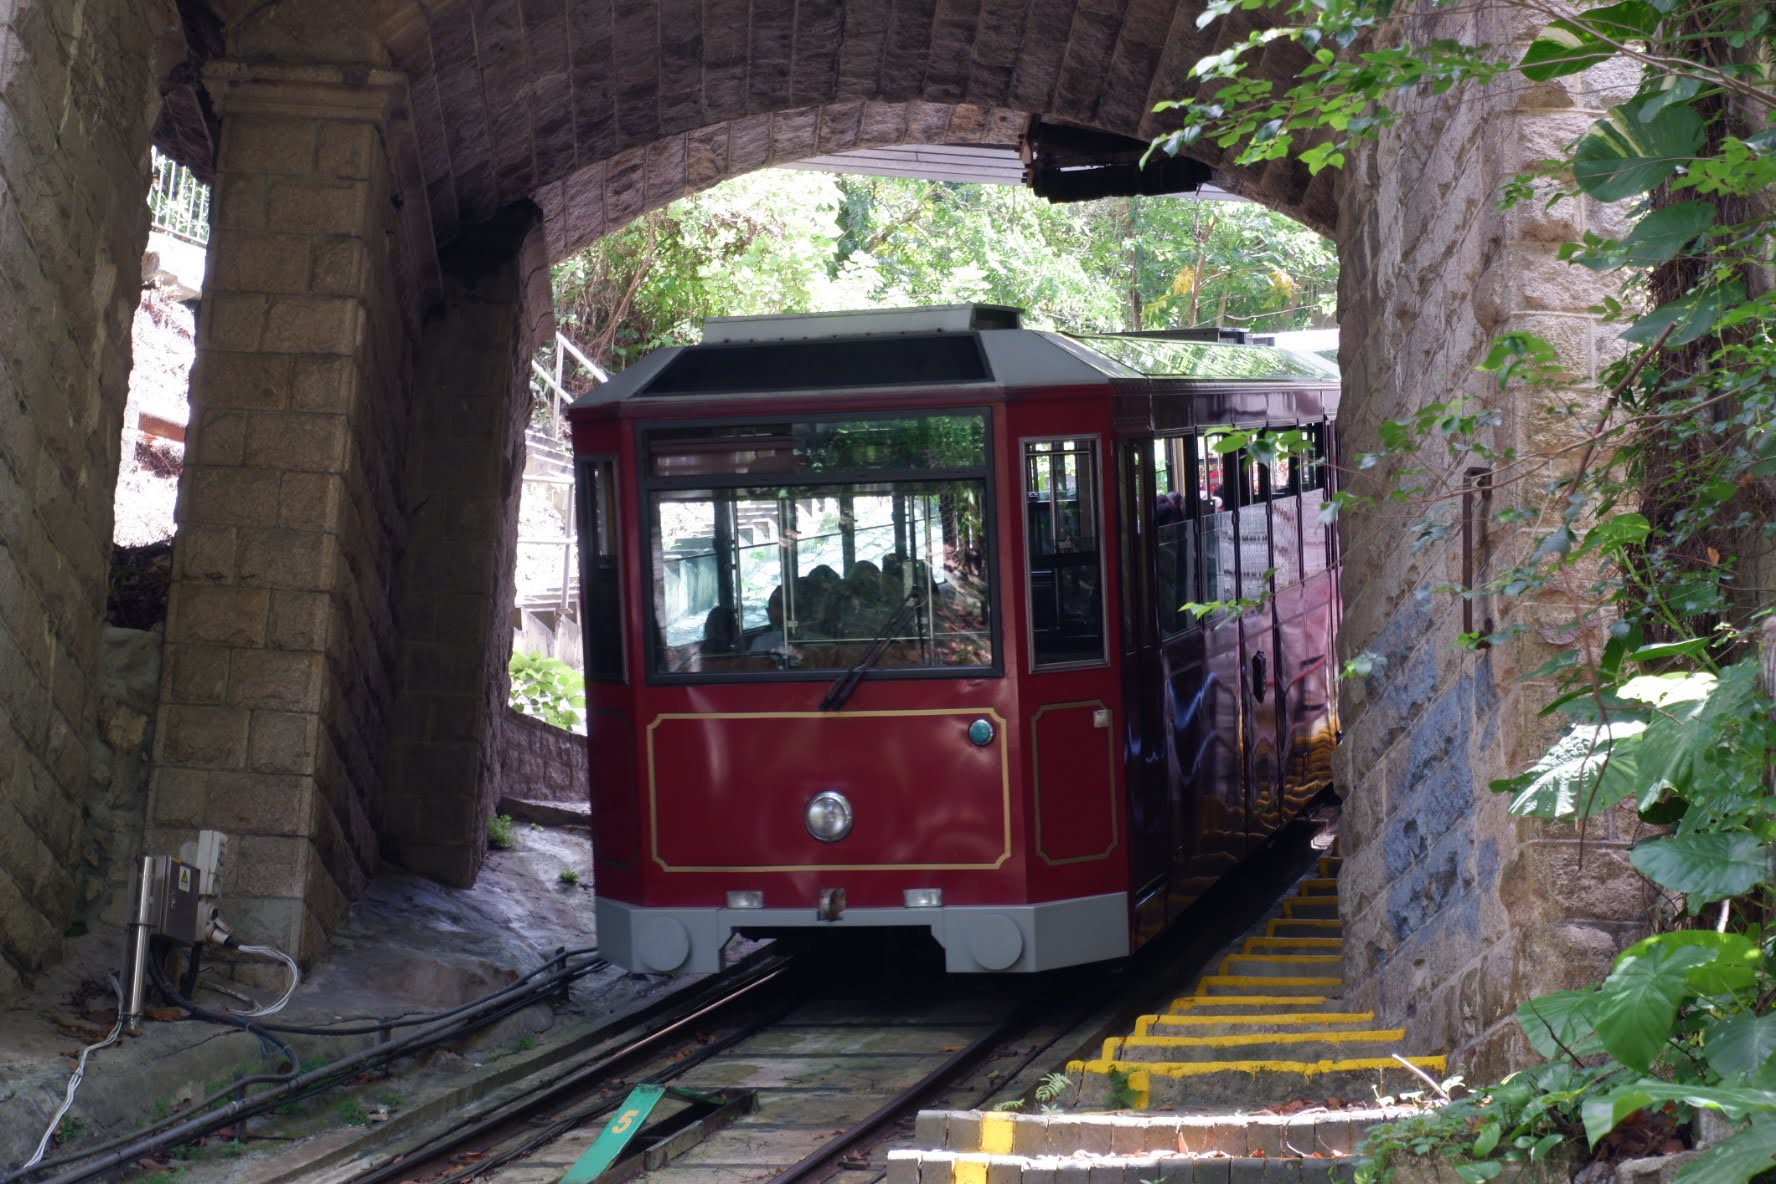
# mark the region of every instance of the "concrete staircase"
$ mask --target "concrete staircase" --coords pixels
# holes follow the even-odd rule
[[[1339,1161],[1351,1155],[1369,1125],[1415,1112],[1380,1100],[1430,1089],[1414,1069],[1438,1080],[1447,1073],[1444,1056],[1399,1058],[1406,1031],[1375,1026],[1373,1014],[1342,1007],[1342,938],[1337,891],[1338,855],[1331,854],[1285,899],[1280,910],[1162,1013],[1140,1016],[1130,1034],[1106,1039],[1098,1058],[1071,1062],[1066,1069],[1077,1085],[1074,1108],[1121,1110],[1119,1114],[930,1112],[920,1115],[916,1136],[924,1150],[891,1152],[887,1184],[1322,1184],[1334,1180]],[[1168,1115],[1129,1113],[1159,1108]]]
[[[1069,1063],[1068,1072],[1079,1079],[1082,1105],[1148,1109],[1257,1108],[1291,1102],[1362,1101],[1426,1088],[1420,1077],[1398,1060],[1405,1030],[1374,1027],[1372,1014],[1340,1008],[1342,948],[1336,877],[1341,858],[1330,854],[1321,859],[1316,876],[1301,880],[1280,913],[1199,981],[1193,994],[1176,999],[1165,1013],[1140,1017],[1130,1035],[1106,1039],[1098,1059]],[[1435,1078],[1447,1072],[1444,1056],[1411,1056],[1409,1064]]]

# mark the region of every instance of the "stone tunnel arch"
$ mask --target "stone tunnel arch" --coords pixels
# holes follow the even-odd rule
[[[1026,112],[1136,136],[1155,129],[1152,100],[1184,92],[1189,65],[1242,31],[1230,20],[1196,29],[1197,4],[1175,0],[752,0],[284,0],[145,0],[68,27],[55,0],[17,0],[1,9],[0,45],[30,45],[35,64],[0,53],[0,264],[40,327],[68,308],[78,340],[35,351],[6,340],[0,418],[7,653],[0,768],[28,767],[27,788],[0,791],[0,914],[0,989],[51,954],[72,901],[53,865],[78,849],[84,741],[95,729],[99,531],[52,531],[60,521],[102,522],[116,446],[79,442],[93,419],[113,441],[122,406],[119,317],[129,292],[76,291],[53,278],[71,257],[97,260],[78,274],[131,274],[146,224],[123,200],[157,109],[169,115],[155,138],[190,155],[214,143],[218,194],[154,757],[148,846],[167,850],[201,824],[241,836],[226,883],[243,926],[311,955],[384,855],[459,881],[474,872],[487,769],[486,707],[500,695],[498,575],[461,546],[509,536],[516,393],[546,309],[546,264],[630,215],[751,167],[848,145],[999,135]],[[1346,526],[1348,648],[1382,650],[1399,676],[1349,691],[1344,748],[1353,993],[1424,1043],[1512,1058],[1511,1001],[1586,976],[1639,915],[1608,893],[1612,853],[1578,869],[1553,838],[1519,830],[1472,787],[1522,760],[1533,736],[1504,658],[1457,653],[1452,618],[1421,609],[1416,593],[1453,576],[1456,542],[1405,560],[1385,529]],[[1231,187],[1335,235],[1343,262],[1347,445],[1360,449],[1381,419],[1463,386],[1492,331],[1525,327],[1557,342],[1576,372],[1592,373],[1600,339],[1587,310],[1596,293],[1554,269],[1555,245],[1588,226],[1586,209],[1495,211],[1491,186],[1576,131],[1611,99],[1606,84],[1583,78],[1417,113],[1343,173],[1311,177],[1287,161],[1228,175]],[[1445,18],[1498,43],[1518,32],[1484,7]],[[57,153],[95,167],[34,187],[28,170]],[[49,477],[9,443],[40,437],[58,461]],[[76,415],[40,395],[79,370]],[[1261,67],[1281,80],[1298,64],[1279,44]]]

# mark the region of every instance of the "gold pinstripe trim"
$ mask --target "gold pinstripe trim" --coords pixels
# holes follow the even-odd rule
[[[910,864],[839,864],[817,863],[788,865],[682,866],[669,863],[659,851],[660,836],[655,732],[663,722],[673,720],[766,719],[835,719],[834,713],[811,711],[775,712],[660,713],[648,724],[646,745],[650,851],[653,860],[663,871],[676,873],[738,872],[755,873],[811,870],[827,872],[999,870],[1012,856],[1011,786],[1005,743],[996,745],[1001,775],[1002,851],[993,863]],[[847,719],[883,717],[986,716],[995,722],[998,735],[1004,736],[1006,720],[991,708],[850,711],[842,714]]]
[[[1038,723],[1047,712],[1087,708],[1111,710],[1101,699],[1044,705],[1036,711],[1031,720],[1030,739],[1035,822],[1035,851],[1049,867],[1107,860],[1119,845],[1120,839],[1116,806],[1115,745],[1116,725],[1113,711],[1111,728],[1105,729],[1106,739],[1108,805],[1110,818],[1110,843],[1101,853],[1060,858],[1051,857],[1045,850],[1041,788],[1042,783]]]

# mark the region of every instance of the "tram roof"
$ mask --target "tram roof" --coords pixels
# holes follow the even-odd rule
[[[575,402],[574,407],[594,407],[638,398],[719,397],[943,386],[1026,388],[1105,383],[1109,380],[1149,380],[1218,383],[1328,383],[1338,381],[1337,366],[1317,355],[1233,341],[1197,339],[1196,333],[1063,333],[1022,328],[1022,310],[1000,305],[965,304],[924,308],[708,319],[702,344],[658,349]]]

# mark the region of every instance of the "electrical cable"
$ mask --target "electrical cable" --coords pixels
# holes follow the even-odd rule
[[[83,1047],[78,1056],[76,1066],[69,1078],[62,1103],[50,1120],[32,1156],[16,1170],[21,1173],[33,1168],[42,1161],[50,1141],[59,1128],[62,1121],[72,1106],[76,1092],[83,1080],[88,1058],[92,1053],[114,1044],[120,1037],[123,1029],[125,1004],[122,990],[114,974],[108,978],[118,1002],[117,1018],[110,1032],[103,1040]]]
[[[237,947],[241,952],[279,959],[284,963],[289,973],[288,985],[280,997],[270,1004],[259,1006],[239,1014],[248,1017],[259,1017],[272,1015],[284,1008],[301,982],[300,971],[294,959],[284,952],[271,946],[242,944]]]
[[[497,998],[525,989],[525,984],[565,962],[569,958],[597,955],[598,946],[559,951],[540,966],[524,974],[500,990],[465,1004],[439,1012],[407,1017],[382,1019],[342,1026],[305,1025],[284,1023],[270,1023],[259,1025],[270,1031],[291,1035],[334,1036],[381,1035],[393,1029],[426,1025],[461,1014]],[[608,961],[594,957],[594,961],[574,970],[574,978],[609,965]]]
[[[248,1076],[201,1100],[182,1112],[195,1117],[170,1116],[139,1130],[48,1159],[37,1165],[38,1172],[102,1158],[54,1177],[48,1184],[72,1184],[161,1148],[200,1135],[292,1100],[318,1093],[366,1065],[429,1049],[529,1006],[610,963],[596,956],[596,946],[575,950],[559,950],[543,964],[500,991],[433,1016],[396,1021],[363,1029],[314,1028],[302,1030],[319,1035],[383,1034],[388,1027],[433,1024],[436,1028],[387,1041],[303,1073],[295,1060],[289,1072]],[[261,1025],[232,1012],[215,1012],[180,998],[179,1003],[195,1017],[242,1028],[269,1040],[273,1031],[288,1032],[298,1025]],[[29,1173],[22,1168],[0,1176],[0,1184],[12,1184]],[[248,1098],[245,1086],[269,1083],[272,1087]],[[568,959],[594,955],[581,965],[568,966]],[[553,970],[556,979],[539,982],[532,981]],[[489,1007],[516,992],[521,994],[497,1007]],[[486,1012],[460,1021],[454,1017],[480,1011]]]

